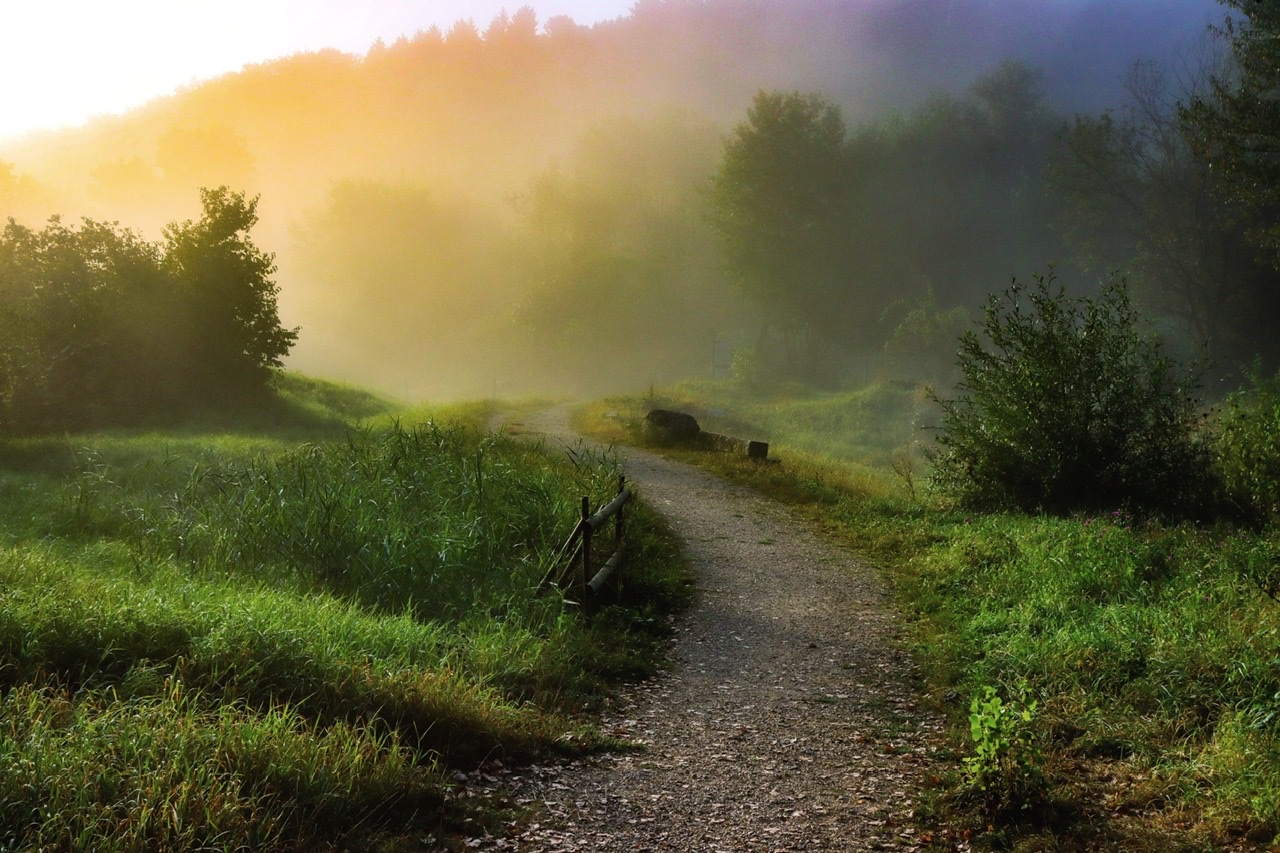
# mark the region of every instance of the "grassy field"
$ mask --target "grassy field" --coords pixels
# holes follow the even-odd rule
[[[608,746],[588,723],[614,683],[650,672],[660,654],[662,627],[690,594],[687,580],[654,519],[642,506],[631,514],[632,572],[606,602],[587,615],[577,603],[535,590],[576,520],[583,493],[597,506],[616,490],[616,469],[609,458],[567,457],[484,432],[485,406],[393,413],[389,404],[353,389],[285,376],[278,404],[245,416],[163,430],[5,440],[0,454],[0,849],[90,850],[279,849],[388,849],[443,844],[483,822],[519,816],[465,813],[450,794],[452,774],[493,758],[511,762]]]
[[[918,428],[935,417],[925,394],[901,384],[876,385],[857,392],[824,395],[787,389],[754,396],[727,382],[691,384],[635,397],[606,400],[583,414],[582,427],[618,441],[646,441],[639,418],[653,405],[691,411],[707,429],[769,442],[779,464],[761,465],[723,454],[678,451],[684,456],[784,499],[821,510],[821,517],[883,568],[908,620],[931,694],[952,720],[953,768],[931,797],[940,840],[962,836],[987,849],[1194,851],[1272,845],[1280,831],[1280,605],[1267,594],[1280,570],[1280,536],[1273,528],[1143,522],[1122,511],[1068,518],[1014,514],[970,515],[946,506],[930,491],[922,448],[931,438]]]

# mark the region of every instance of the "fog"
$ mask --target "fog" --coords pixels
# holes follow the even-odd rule
[[[110,220],[157,238],[164,224],[198,215],[198,187],[226,185],[261,197],[255,243],[276,256],[282,321],[302,328],[288,366],[414,399],[543,393],[593,395],[710,374],[717,340],[744,351],[771,347],[769,309],[739,288],[724,264],[711,216],[711,188],[728,138],[761,90],[813,92],[835,105],[875,173],[858,187],[866,218],[841,304],[859,307],[821,375],[825,382],[897,367],[875,360],[891,339],[908,352],[893,324],[929,299],[942,309],[975,304],[984,293],[1057,262],[1066,275],[1088,276],[1045,213],[1009,191],[1048,137],[1067,120],[1124,104],[1126,74],[1139,59],[1175,69],[1203,50],[1206,27],[1224,14],[1213,0],[1096,0],[638,0],[629,17],[584,28],[563,17],[542,21],[529,7],[477,27],[466,22],[372,45],[360,56],[331,50],[297,55],[199,83],[121,116],[10,142],[0,149],[0,214],[36,226],[52,214]],[[1008,117],[981,86],[1010,59],[1039,73],[1034,137],[990,154],[957,184],[957,160],[908,148],[923,139],[945,139],[975,109],[987,125]],[[952,196],[987,212],[978,217],[948,206]],[[1000,138],[1021,138],[1016,124]]]

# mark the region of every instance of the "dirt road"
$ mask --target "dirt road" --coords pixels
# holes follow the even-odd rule
[[[847,551],[814,534],[809,524],[769,499],[649,452],[620,450],[628,479],[682,536],[702,592],[699,604],[678,624],[671,671],[634,689],[605,730],[645,745],[643,752],[609,756],[558,768],[534,768],[512,782],[522,803],[544,802],[537,820],[510,837],[472,840],[476,849],[543,851],[837,851],[922,849],[924,834],[914,819],[914,806],[921,782],[931,771],[929,754],[939,740],[940,722],[919,704],[912,663],[900,646],[898,623],[878,574]],[[509,430],[543,434],[549,443],[575,442],[561,407],[508,425]]]

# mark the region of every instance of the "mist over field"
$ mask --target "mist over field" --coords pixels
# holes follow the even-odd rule
[[[912,340],[911,318],[976,307],[986,293],[1055,265],[1064,280],[1082,286],[1137,256],[1133,248],[1077,239],[1059,216],[1067,203],[1046,197],[1044,165],[1064,125],[1132,102],[1134,63],[1164,70],[1169,88],[1213,56],[1206,29],[1226,14],[1213,0],[1098,2],[1071,0],[639,0],[627,18],[586,27],[524,7],[507,17],[416,33],[357,55],[326,51],[296,55],[195,84],[123,116],[11,141],[0,147],[0,214],[37,228],[52,214],[116,221],[154,240],[165,224],[198,216],[201,187],[225,186],[260,198],[254,242],[276,256],[281,321],[301,331],[286,364],[303,372],[357,382],[408,398],[447,398],[534,393],[598,394],[711,374],[718,340],[755,363],[808,359],[799,376],[829,383],[886,371],[926,379],[947,369],[946,339]],[[814,272],[828,290],[811,298],[796,284],[805,311],[758,296],[727,264],[715,204],[726,148],[760,91],[810,93],[840,111],[852,164],[838,273]],[[1150,302],[1170,328],[1195,330],[1196,317],[1172,292]],[[1219,327],[1250,331],[1227,314],[1200,337],[1220,341]]]

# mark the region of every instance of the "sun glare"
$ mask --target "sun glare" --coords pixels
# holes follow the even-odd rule
[[[78,125],[96,116],[123,112],[195,82],[239,70],[242,66],[304,51],[332,48],[361,54],[378,38],[389,42],[437,24],[446,30],[456,20],[469,18],[482,27],[503,9],[514,11],[522,0],[426,0],[221,0],[118,0],[109,3],[98,0],[13,0],[0,6],[0,140],[32,131]],[[631,0],[528,0],[542,21],[564,13],[585,24],[626,14]]]

